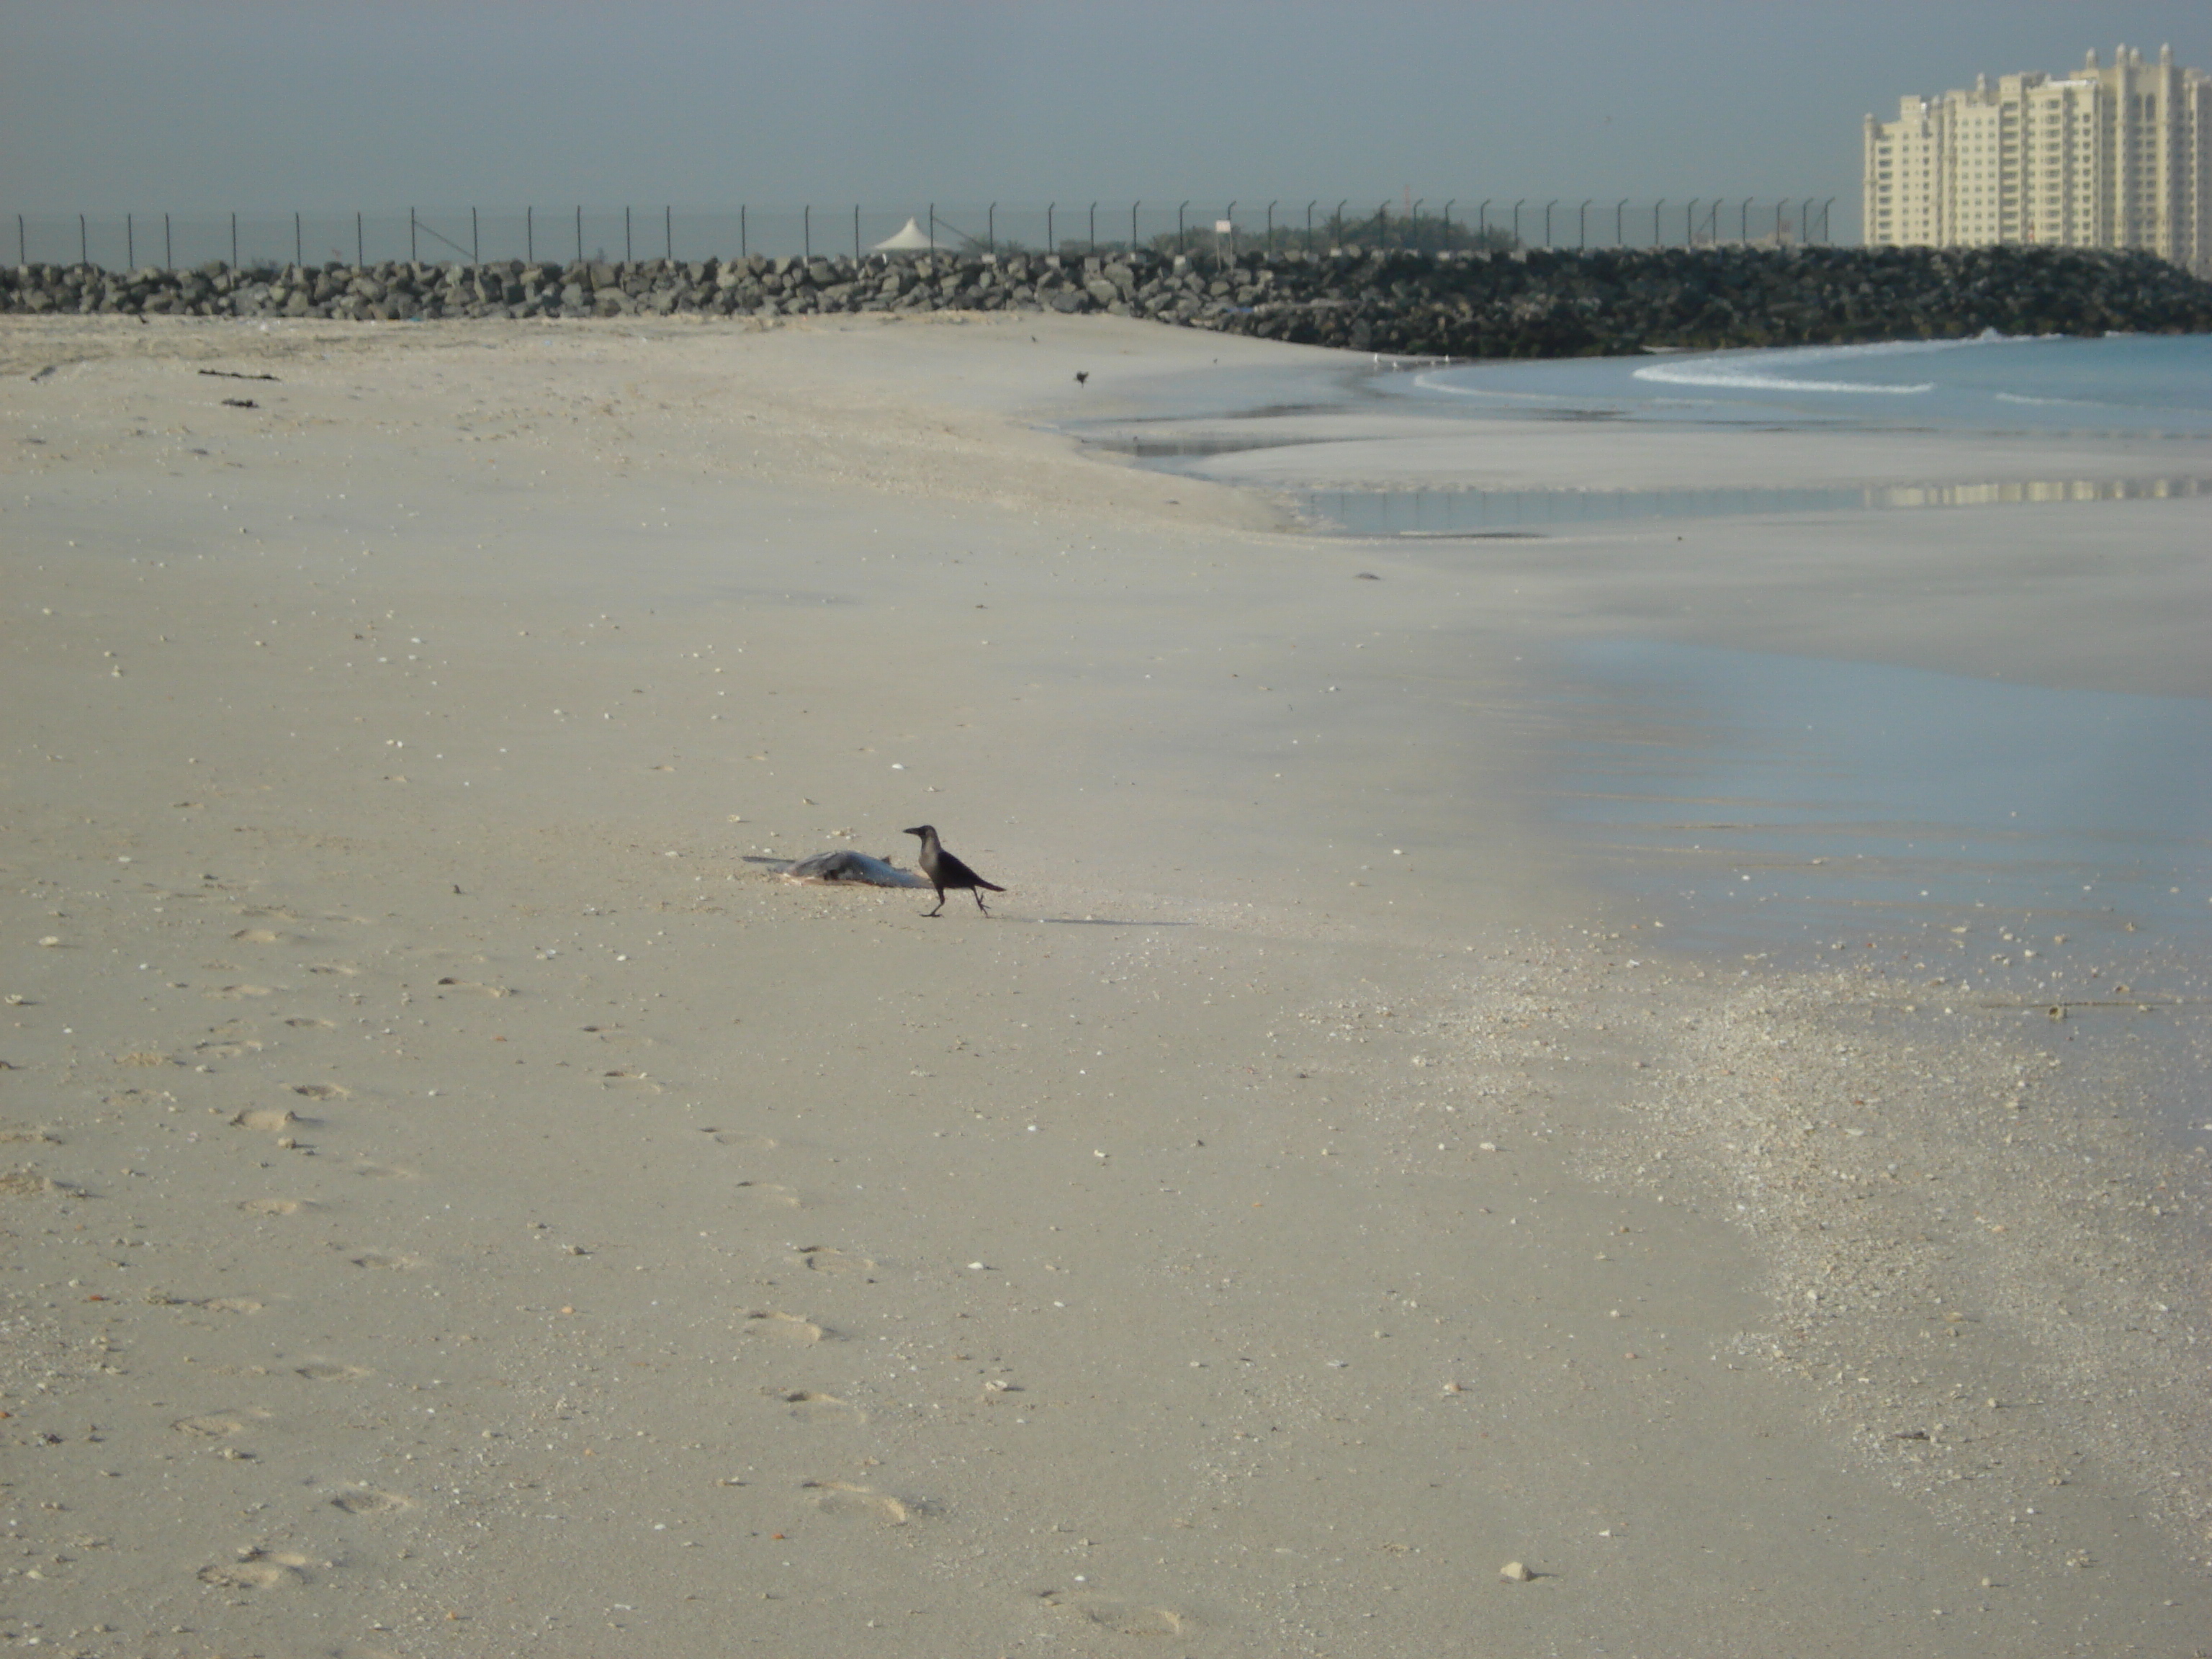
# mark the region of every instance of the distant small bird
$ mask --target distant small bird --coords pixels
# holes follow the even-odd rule
[[[1073,377],[1079,385],[1087,384],[1088,375],[1088,371],[1078,371]]]
[[[924,915],[933,916],[941,913],[946,890],[969,890],[983,914],[988,915],[979,890],[1002,892],[1006,890],[981,878],[957,857],[943,849],[935,826],[926,824],[904,830],[903,833],[919,836],[921,844],[918,860],[921,870],[937,892],[937,906]]]

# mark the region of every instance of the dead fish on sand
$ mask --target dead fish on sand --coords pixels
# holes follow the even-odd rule
[[[748,858],[747,861],[761,864],[793,882],[855,884],[897,888],[918,888],[928,885],[921,877],[899,868],[885,860],[851,850],[836,850],[793,861]]]

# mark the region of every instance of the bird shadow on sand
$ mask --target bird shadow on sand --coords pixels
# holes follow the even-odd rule
[[[1179,927],[1198,926],[1194,921],[1157,919],[1040,916],[1034,919],[1040,925],[1090,926],[1115,927]]]

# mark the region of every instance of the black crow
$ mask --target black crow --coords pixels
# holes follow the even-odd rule
[[[921,848],[918,861],[922,872],[937,891],[937,906],[925,915],[933,916],[940,914],[947,890],[970,890],[980,910],[988,915],[980,891],[1002,892],[1006,890],[981,878],[957,857],[943,849],[935,826],[926,824],[904,830],[921,838]]]

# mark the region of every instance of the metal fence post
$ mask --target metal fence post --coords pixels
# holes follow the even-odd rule
[[[304,264],[303,250],[303,236],[301,214],[296,210],[295,214],[295,269]]]
[[[1094,257],[1097,253],[1097,204],[1095,200],[1090,204],[1089,219],[1089,251]]]
[[[1587,247],[1587,210],[1594,198],[1584,199],[1578,210],[1578,251],[1585,251]]]
[[[1048,202],[1047,212],[1048,222],[1047,253],[1057,253],[1057,244],[1054,237],[1054,214],[1055,204]]]
[[[232,250],[233,257],[231,264],[232,270],[236,270],[238,264],[239,244],[237,227],[237,215],[234,211],[230,216]]]
[[[933,254],[935,251],[935,226],[936,222],[933,201],[928,204],[928,234],[929,248]]]
[[[1455,198],[1447,201],[1442,215],[1442,234],[1441,251],[1448,252],[1450,249],[1450,210],[1455,201]]]
[[[478,221],[478,210],[472,205],[471,210],[471,267],[481,267],[480,241]]]
[[[860,221],[860,206],[856,204],[854,210],[854,261],[857,268],[861,258]]]
[[[1828,211],[1835,198],[1832,197],[1823,203],[1821,212],[1821,239],[1824,243],[1830,240]]]
[[[86,216],[80,214],[80,265],[88,264],[88,233],[87,228]]]
[[[536,264],[534,257],[534,234],[533,210],[526,204],[526,263],[532,265]]]
[[[164,229],[164,270],[173,270],[173,262],[170,234],[170,216],[166,211],[163,216]]]
[[[1140,199],[1133,203],[1131,212],[1131,234],[1130,245],[1133,256],[1137,251],[1139,245],[1139,224],[1138,213],[1140,204]]]
[[[811,261],[811,204],[803,204],[803,252],[805,258]]]
[[[987,252],[995,258],[995,200],[987,208]]]
[[[17,214],[19,237],[19,265],[27,264],[27,236],[24,215]]]
[[[126,213],[126,267],[135,272],[135,238],[132,215]]]
[[[1184,214],[1188,204],[1187,200],[1179,205],[1177,211],[1177,249],[1179,257],[1187,252],[1187,244]]]
[[[624,209],[625,245],[624,264],[628,264],[633,261],[632,210],[627,204]]]
[[[1224,210],[1223,218],[1231,224],[1230,244],[1232,261],[1236,256],[1237,246],[1234,225],[1234,210],[1236,204],[1232,198]],[[1218,242],[1219,239],[1217,233],[1215,252],[1218,261],[1219,253]]]
[[[581,264],[583,260],[583,241],[582,210],[580,204],[575,210],[575,228],[576,258],[578,263]]]
[[[1655,203],[1653,212],[1653,246],[1656,248],[1661,246],[1661,212],[1664,204],[1664,198]]]
[[[1553,246],[1553,240],[1552,226],[1553,208],[1557,205],[1557,198],[1547,203],[1545,210],[1545,234],[1544,246],[1547,250]]]
[[[1520,198],[1515,203],[1512,212],[1512,234],[1514,244],[1517,248],[1521,242],[1519,226],[1519,220],[1521,209],[1527,198]]]
[[[749,258],[747,215],[746,206],[741,203],[740,210],[740,258]]]
[[[1627,198],[1622,198],[1616,205],[1616,246],[1625,246],[1625,232],[1624,228],[1625,209]]]
[[[419,246],[416,213],[415,209],[410,205],[409,216],[410,222],[410,264],[419,263]]]

